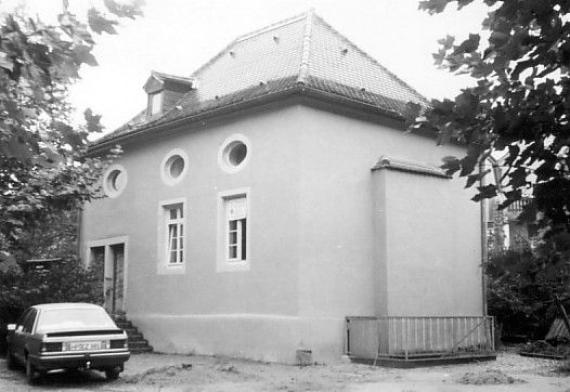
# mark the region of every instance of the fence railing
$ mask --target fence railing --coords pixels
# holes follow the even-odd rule
[[[377,359],[381,357],[403,358],[404,359],[454,355],[471,353],[472,354],[494,352],[494,334],[493,317],[489,316],[411,317],[346,317],[346,353],[352,357],[364,359]]]

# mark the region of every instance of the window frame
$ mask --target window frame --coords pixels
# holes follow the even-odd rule
[[[166,261],[169,266],[181,264],[184,260],[184,209],[182,204],[174,204],[163,207],[167,212],[165,213],[166,235],[166,243],[165,249],[166,253],[164,256]],[[173,262],[172,259],[173,251],[175,256]],[[175,217],[172,216],[172,212],[175,212]]]
[[[217,272],[246,271],[250,269],[251,261],[251,195],[250,188],[239,188],[218,193],[218,214],[217,259],[216,268]],[[228,210],[231,200],[236,200],[244,198],[245,208],[245,217],[240,219],[230,219]],[[234,244],[231,243],[231,221],[237,222],[235,230],[236,236],[236,240]],[[235,245],[236,253],[236,257],[231,257],[230,250]],[[245,250],[243,249],[245,241]]]
[[[149,109],[148,113],[151,117],[159,114],[162,112],[164,96],[163,98],[163,92],[161,89],[160,91],[154,92],[148,95],[149,103],[148,102]]]
[[[188,171],[188,156],[185,151],[179,148],[176,148],[169,151],[165,156],[161,162],[160,167],[160,173],[162,181],[167,185],[172,186],[179,183],[183,180],[186,175]],[[170,173],[170,169],[173,162],[171,160],[176,156],[180,157],[184,162],[184,167],[182,171],[178,177],[172,177]]]
[[[159,202],[157,217],[157,274],[184,274],[186,268],[188,235],[187,216],[188,212],[186,198],[178,198],[174,199],[164,200]],[[171,223],[177,225],[177,251],[180,256],[177,262],[170,262],[172,249],[171,248],[170,227]],[[181,214],[174,219],[170,219],[170,212],[176,208],[180,208]],[[180,235],[180,229],[182,226],[182,235]]]
[[[102,185],[105,195],[111,198],[115,198],[122,194],[122,192],[126,189],[128,181],[128,176],[127,171],[123,165],[117,164],[113,164],[108,167],[103,176]],[[116,189],[110,186],[111,176],[118,171],[123,177],[122,182],[122,186]]]
[[[251,144],[248,138],[242,134],[232,134],[231,136],[227,137],[221,145],[218,151],[218,164],[221,169],[228,174],[232,174],[241,171],[248,163],[251,158],[252,153],[252,149]],[[244,144],[247,150],[244,158],[239,164],[235,165],[231,164],[228,156],[230,152],[230,146],[237,143],[241,143]]]

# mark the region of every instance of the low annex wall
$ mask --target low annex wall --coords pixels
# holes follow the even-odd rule
[[[325,363],[339,362],[344,351],[345,335],[345,318],[306,318],[291,316],[249,314],[185,315],[145,314],[128,314],[130,318],[152,344],[156,352],[188,354],[217,355],[291,364],[298,364],[297,350],[310,350],[312,362]]]

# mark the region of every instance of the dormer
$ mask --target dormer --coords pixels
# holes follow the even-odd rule
[[[191,78],[176,76],[153,71],[143,87],[148,96],[147,105],[147,117],[152,117],[164,113],[174,106],[181,97],[195,87],[195,80]]]

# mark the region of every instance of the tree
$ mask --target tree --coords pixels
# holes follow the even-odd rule
[[[79,70],[84,64],[92,66],[98,65],[92,52],[95,45],[94,34],[116,34],[115,27],[121,18],[134,18],[140,15],[141,0],[136,0],[130,4],[117,3],[113,0],[104,0],[106,11],[93,7],[87,11],[86,22],[82,22],[76,15],[70,12],[68,0],[63,0],[61,13],[54,24],[46,24],[37,17],[28,17],[21,8],[7,14],[0,14],[0,262],[13,258],[13,252],[24,235],[25,230],[36,222],[58,211],[77,208],[96,194],[98,178],[106,160],[90,158],[85,155],[89,135],[101,131],[100,117],[87,109],[84,113],[86,124],[82,126],[75,126],[70,119],[72,109],[68,99],[68,88],[79,79]]]
[[[556,305],[554,299],[556,294],[565,300],[570,299],[570,233],[558,233],[543,242],[535,250],[527,249],[520,251],[511,250],[492,252],[488,262],[485,266],[485,271],[489,278],[488,302],[489,312],[497,317],[497,321],[504,327],[508,334],[522,334],[543,338],[557,313]]]
[[[530,206],[526,215],[553,233],[560,229],[570,230],[570,171],[569,167],[570,133],[570,2],[565,0],[483,0],[490,10],[482,25],[485,36],[470,34],[468,39],[457,44],[451,35],[439,41],[441,48],[434,56],[437,66],[457,74],[468,74],[476,80],[476,86],[463,89],[455,99],[433,100],[429,109],[424,114],[419,106],[409,104],[411,129],[437,132],[440,143],[457,142],[468,145],[465,157],[446,157],[443,166],[449,173],[467,177],[466,186],[471,187],[490,172],[478,170],[479,163],[498,150],[504,152],[507,169],[503,176],[501,189],[496,184],[480,185],[474,200],[493,197],[500,193],[504,195],[503,209],[526,194],[533,197],[532,207],[538,214],[531,213]],[[419,2],[419,8],[432,14],[441,13],[452,2],[460,9],[474,0],[427,0]]]

